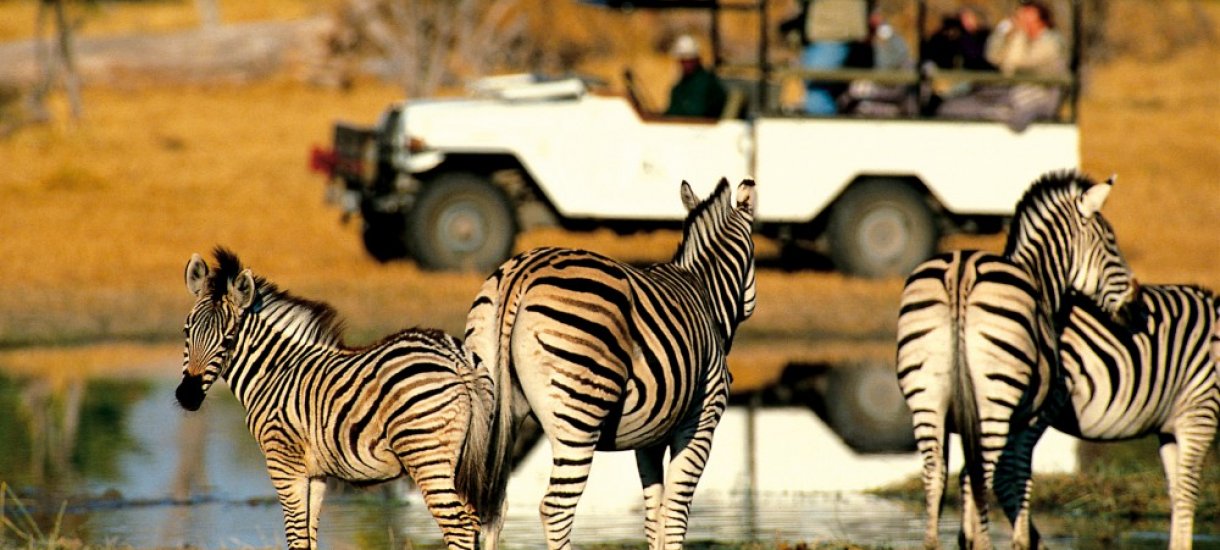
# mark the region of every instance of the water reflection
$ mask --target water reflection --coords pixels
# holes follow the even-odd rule
[[[174,379],[53,381],[36,378],[17,379],[0,375],[0,479],[15,487],[47,533],[61,504],[67,502],[67,513],[59,527],[64,536],[90,544],[136,547],[279,547],[283,542],[281,513],[257,446],[246,431],[241,409],[228,391],[215,391],[198,414],[186,414],[173,404]],[[729,410],[716,434],[715,447],[692,510],[690,540],[785,542],[847,540],[857,544],[913,547],[922,544],[921,510],[859,493],[860,489],[909,476],[919,469],[914,454],[860,455],[851,450],[818,416],[803,406],[752,409],[736,405]],[[440,544],[439,530],[416,494],[401,482],[367,490],[345,489],[327,500],[320,537],[326,548],[381,548]],[[587,491],[578,508],[574,539],[578,544],[624,541],[641,543],[641,496],[632,453],[605,453],[597,455]],[[526,457],[510,484],[510,507],[504,535],[511,548],[542,548],[542,529],[536,510],[549,473],[549,446],[536,446]],[[1132,534],[1130,525],[1092,526],[1088,518],[1054,522],[1049,517],[1042,525],[1059,547],[1163,547],[1163,523],[1151,522]],[[957,527],[951,519],[942,524],[943,543],[952,548]],[[1005,547],[1006,524],[997,521],[995,542]],[[1216,547],[1217,540],[1200,538],[1196,547]]]

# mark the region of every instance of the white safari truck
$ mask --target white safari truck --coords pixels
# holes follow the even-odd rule
[[[886,71],[858,68],[824,71],[801,70],[779,62],[767,23],[758,26],[757,59],[730,64],[721,57],[720,18],[742,13],[768,23],[768,0],[586,0],[612,8],[705,10],[711,17],[712,67],[728,84],[730,101],[718,119],[666,118],[644,107],[630,84],[625,94],[610,94],[583,78],[544,79],[528,75],[492,77],[470,85],[468,97],[414,100],[391,105],[374,126],[336,124],[333,147],[313,151],[313,166],[328,176],[330,195],[348,214],[360,215],[367,252],[381,261],[409,256],[428,269],[489,271],[510,255],[525,212],[544,210],[570,231],[609,228],[623,233],[678,225],[685,213],[676,193],[678,182],[688,179],[702,196],[720,179],[756,178],[761,191],[758,232],[781,243],[781,250],[820,249],[840,271],[864,277],[902,276],[935,251],[940,236],[953,232],[982,233],[1001,231],[1024,190],[1043,172],[1078,166],[1077,107],[1081,0],[1062,0],[1054,6],[1060,21],[1070,20],[1071,76],[1041,84],[1060,86],[1067,93],[1058,117],[1016,131],[1000,120],[946,120],[928,114],[930,91],[947,84],[1009,85],[1020,81],[994,73],[928,67],[919,43],[934,30],[923,1],[912,0],[915,28],[904,31],[914,58],[911,69]],[[816,406],[846,442],[863,451],[912,448],[909,415],[894,383],[892,366],[864,364],[849,368],[801,369],[790,388],[805,387],[816,375]],[[849,112],[828,116],[809,116],[783,108],[777,91],[786,79],[844,84],[869,80],[904,92],[905,107],[878,116]],[[995,16],[1013,6],[997,1]]]
[[[1065,102],[1058,120],[1037,122],[1018,132],[998,121],[941,119],[920,114],[931,89],[943,83],[980,82],[998,86],[1013,80],[995,73],[920,69],[918,39],[907,37],[916,58],[909,70],[852,69],[816,71],[785,67],[772,60],[774,31],[759,25],[758,58],[746,63],[726,63],[720,55],[719,18],[741,11],[757,12],[758,21],[768,21],[766,0],[593,0],[610,8],[706,10],[712,18],[713,69],[725,79],[731,100],[720,119],[667,118],[643,109],[631,90],[619,95],[602,92],[585,78],[543,79],[528,75],[493,77],[473,83],[464,98],[413,100],[391,105],[373,127],[337,123],[332,147],[313,151],[312,164],[335,184],[331,195],[348,213],[361,215],[366,250],[380,260],[411,256],[428,270],[490,270],[510,255],[520,227],[519,210],[526,205],[542,206],[562,226],[575,231],[606,227],[625,232],[675,225],[685,215],[675,190],[682,179],[707,192],[720,179],[756,178],[761,189],[759,233],[779,241],[783,250],[816,247],[829,256],[837,270],[865,277],[899,276],[933,253],[943,234],[998,232],[1026,187],[1042,172],[1078,166],[1077,79],[1062,78]],[[782,109],[776,93],[785,78],[845,83],[867,80],[906,90],[909,112],[879,117],[851,113],[812,117]],[[929,33],[923,1],[913,2],[921,35]],[[1072,0],[1072,19],[1078,21],[1078,0]]]

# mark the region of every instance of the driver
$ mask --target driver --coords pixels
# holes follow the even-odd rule
[[[678,37],[671,49],[671,56],[677,60],[681,70],[681,77],[671,90],[669,106],[664,114],[668,116],[676,116],[710,118],[720,118],[728,98],[723,84],[718,77],[702,65],[699,54],[699,45],[692,36],[684,34]]]

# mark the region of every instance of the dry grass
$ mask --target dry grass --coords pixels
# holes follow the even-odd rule
[[[375,264],[361,250],[354,223],[340,227],[337,211],[322,202],[322,180],[306,170],[307,148],[327,141],[334,118],[369,122],[400,93],[395,87],[364,81],[349,93],[320,89],[282,78],[246,85],[178,86],[86,89],[87,119],[80,127],[51,126],[26,129],[0,142],[0,259],[0,346],[126,340],[174,341],[189,301],[182,283],[182,269],[191,253],[222,244],[235,249],[255,270],[294,292],[333,303],[346,317],[354,340],[365,341],[398,328],[421,324],[460,332],[466,308],[481,282],[476,274],[423,274],[410,263]],[[1220,244],[1210,226],[1220,215],[1220,197],[1212,180],[1220,171],[1220,76],[1215,69],[1216,48],[1199,47],[1158,63],[1124,60],[1094,70],[1082,116],[1084,168],[1095,175],[1120,174],[1120,184],[1106,209],[1134,266],[1145,282],[1192,282],[1220,288],[1220,270],[1214,264]],[[743,327],[743,344],[805,353],[833,339],[889,341],[901,281],[862,281],[829,273],[761,272],[758,315]],[[667,259],[679,237],[673,231],[621,238],[605,231],[579,235],[546,229],[525,235],[519,247],[549,244],[580,246],[635,261]],[[1000,247],[1000,239],[954,239],[948,246]],[[154,9],[194,9],[185,3],[153,3]],[[282,0],[272,4],[287,12],[307,3]],[[226,18],[240,12],[236,2],[226,2]],[[759,243],[764,255],[773,250],[769,243]]]
[[[196,28],[200,25],[199,13],[194,0],[144,0],[137,2],[69,3],[69,18],[79,22],[82,36],[106,36],[133,33],[161,33]],[[278,20],[297,19],[325,13],[333,3],[328,1],[290,0],[262,0],[255,2],[236,0],[218,0],[222,24],[273,19]],[[3,15],[0,19],[0,41],[27,39],[34,35],[39,0],[8,0],[2,6]]]

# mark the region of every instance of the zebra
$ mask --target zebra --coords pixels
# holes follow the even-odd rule
[[[938,523],[943,497],[948,449],[944,442],[951,428],[961,434],[966,466],[962,473],[962,546],[990,548],[987,532],[987,498],[993,484],[1004,511],[1014,527],[1013,544],[1016,548],[1037,547],[1040,539],[1027,513],[1032,448],[1046,427],[1043,410],[1054,406],[1052,390],[1061,381],[1053,316],[1069,289],[1076,289],[1098,302],[1109,315],[1129,315],[1138,286],[1116,244],[1114,232],[1100,211],[1112,187],[1112,180],[1099,184],[1074,171],[1050,172],[1037,179],[1017,204],[1003,255],[971,250],[940,254],[917,266],[904,285],[897,327],[896,377],[912,414],[913,430],[922,459],[927,513],[924,547],[938,548]]]
[[[723,178],[710,196],[700,202],[687,182],[681,182],[681,199],[688,211],[681,242],[670,262],[639,268],[587,251],[554,247],[531,250],[509,260],[486,279],[468,314],[466,333],[467,350],[487,363],[495,382],[496,399],[488,474],[496,495],[505,493],[499,486],[507,483],[507,459],[519,421],[532,412],[550,441],[553,457],[550,481],[540,507],[548,548],[569,548],[575,508],[586,485],[595,451],[634,450],[646,504],[644,532],[652,548],[680,548],[686,533],[690,503],[710,452],[714,430],[727,405],[731,380],[726,361],[737,327],[754,313],[756,299],[754,249],[751,233],[758,196],[752,179],[737,185],[735,202],[729,182]],[[490,549],[497,545],[501,516],[484,524],[485,542]]]
[[[1171,505],[1170,549],[1190,549],[1203,460],[1216,433],[1220,398],[1220,376],[1216,371],[1220,354],[1220,303],[1210,291],[1195,286],[1149,285],[1141,288],[1140,297],[1147,320],[1132,327],[1119,326],[1090,300],[1073,293],[1063,306],[1064,327],[1059,338],[1060,355],[1071,403],[1052,423],[1055,428],[1068,434],[1094,441],[1110,441],[1156,434],[1160,437],[1162,461],[1166,472]]]
[[[183,378],[175,393],[179,405],[192,412],[199,409],[212,383],[222,377],[246,411],[246,424],[264,453],[268,472],[282,506],[287,543],[290,548],[316,548],[319,514],[328,476],[363,485],[391,480],[406,473],[415,480],[450,549],[475,548],[480,526],[478,512],[487,498],[498,503],[497,496],[486,494],[485,470],[492,390],[488,369],[471,361],[459,339],[434,329],[406,329],[366,348],[348,347],[343,340],[341,323],[330,305],[296,297],[243,267],[236,255],[223,248],[216,248],[214,270],[197,253],[187,262],[185,282],[196,302],[186,317]]]

